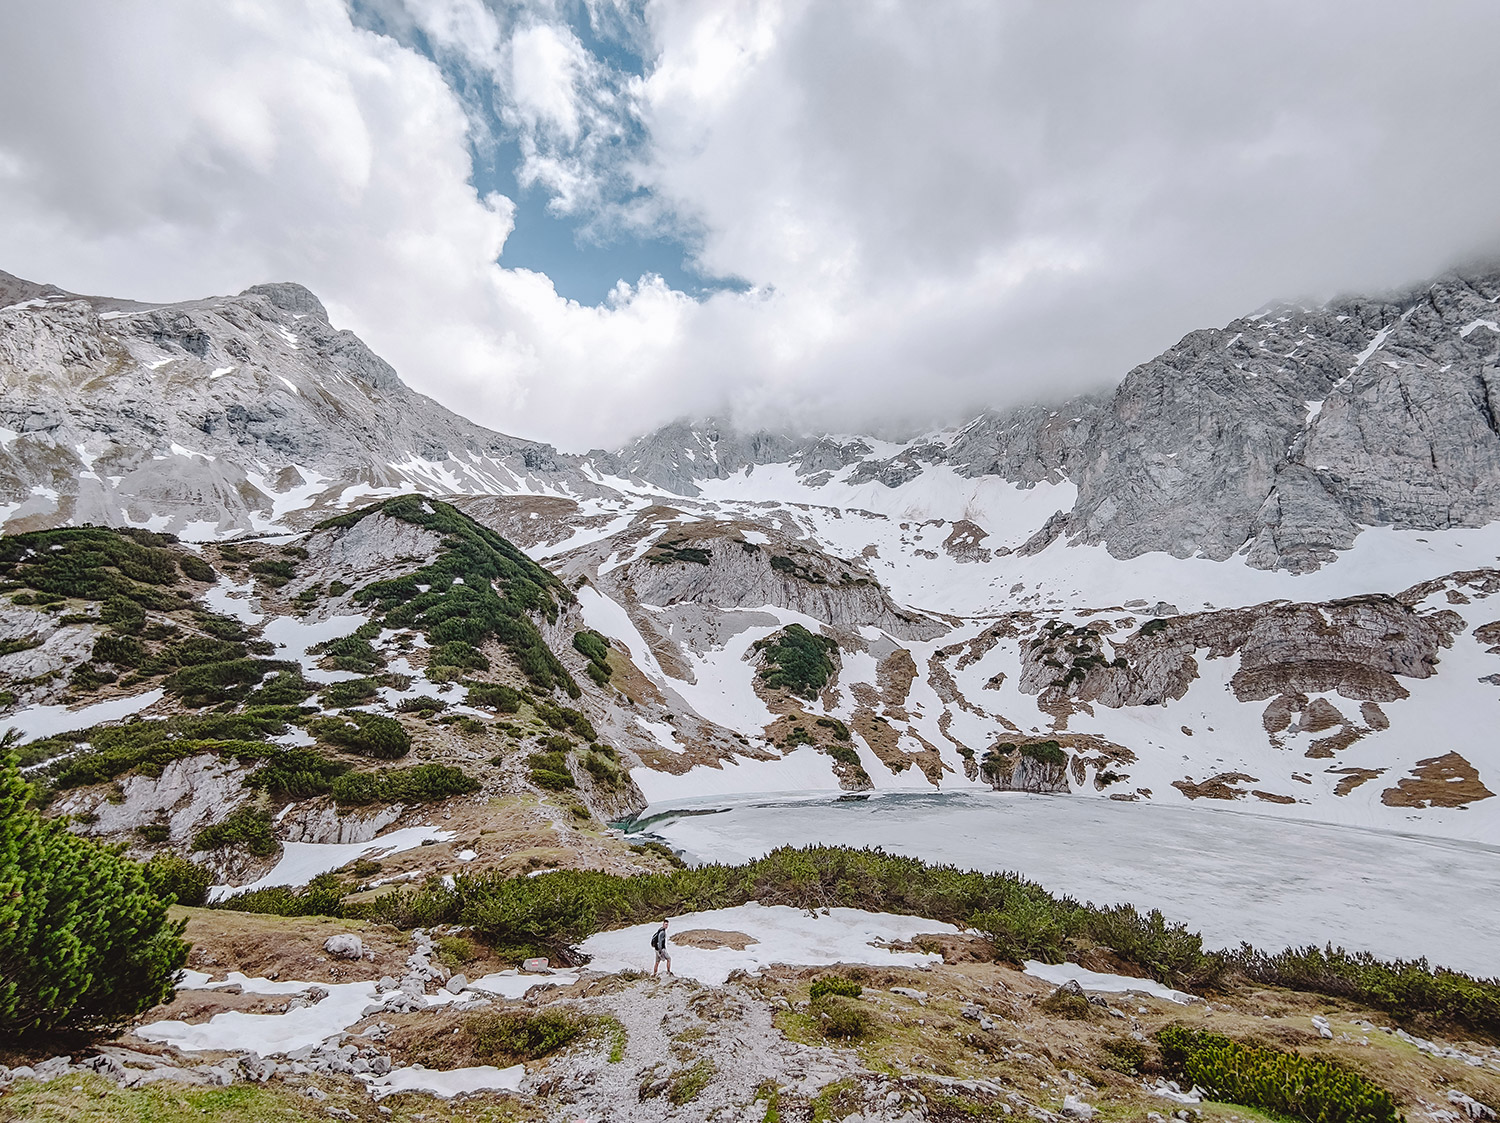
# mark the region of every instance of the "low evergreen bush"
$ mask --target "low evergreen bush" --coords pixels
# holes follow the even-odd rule
[[[257,751],[240,753],[240,760],[261,760],[260,766],[244,780],[246,786],[267,792],[274,797],[286,799],[303,799],[325,794],[332,790],[336,779],[349,772],[350,765],[332,760],[315,750],[302,748],[279,749],[268,747]]]
[[[505,685],[470,681],[465,684],[467,688],[467,703],[473,706],[493,709],[500,713],[513,714],[518,712],[524,698],[519,691]]]
[[[146,880],[153,893],[164,899],[171,898],[179,905],[197,907],[205,903],[212,880],[210,871],[175,854],[165,853],[153,857],[141,867]]]
[[[835,1039],[844,1040],[858,1039],[869,1035],[874,1028],[875,1022],[869,1010],[862,1005],[838,994],[828,994],[813,1000],[809,1012],[817,1021],[824,1036]]]
[[[609,643],[600,633],[590,630],[576,632],[573,638],[573,647],[589,660],[586,670],[592,680],[598,685],[602,687],[608,683],[612,673],[608,661]]]
[[[272,819],[269,812],[252,806],[245,806],[238,809],[225,819],[198,832],[194,838],[192,846],[193,851],[214,850],[243,843],[250,854],[263,857],[275,853],[277,846],[272,830]]]
[[[15,1037],[55,1030],[109,1030],[171,996],[175,974],[187,959],[188,945],[181,939],[182,925],[168,919],[166,901],[153,891],[141,866],[70,832],[61,821],[44,819],[30,804],[32,793],[11,755],[0,760],[0,1036]],[[12,741],[0,741],[0,751],[8,752]]]
[[[336,716],[316,719],[308,722],[306,728],[311,735],[354,754],[379,759],[398,759],[410,750],[410,737],[400,722],[387,716],[356,711],[346,711]]]
[[[346,913],[343,899],[353,887],[333,873],[324,873],[314,877],[301,889],[279,886],[237,894],[215,903],[210,907],[224,910],[291,917],[310,916],[344,917]]]
[[[1226,1036],[1173,1025],[1156,1033],[1166,1068],[1180,1083],[1200,1086],[1211,1099],[1243,1105],[1307,1123],[1398,1123],[1402,1118],[1390,1093],[1366,1078],[1331,1061],[1313,1059],[1275,1049],[1238,1042]]]
[[[472,1014],[463,1023],[464,1034],[470,1039],[475,1055],[488,1062],[510,1065],[545,1057],[572,1043],[584,1033],[590,1023],[585,1017],[570,1009],[516,1010]]]
[[[410,804],[436,801],[477,791],[480,784],[460,769],[434,763],[429,763],[408,768],[382,771],[378,773],[347,773],[334,778],[331,789],[335,802],[341,805],[357,805],[373,803],[394,804]]]
[[[531,783],[548,790],[557,791],[573,789],[577,786],[576,781],[569,768],[564,753],[557,751],[531,753],[528,759]]]
[[[778,633],[756,642],[753,649],[763,652],[765,663],[758,676],[771,688],[783,688],[796,695],[814,699],[826,685],[835,670],[831,655],[838,650],[835,640],[812,633],[802,625],[793,623]]]
[[[809,989],[809,998],[814,1000],[830,994],[853,998],[859,998],[862,993],[862,986],[853,980],[837,976],[826,976],[814,980]]]
[[[1500,978],[1476,978],[1440,967],[1433,968],[1425,961],[1383,961],[1370,954],[1331,947],[1287,949],[1271,955],[1245,944],[1233,957],[1234,966],[1256,982],[1347,999],[1387,1011],[1401,1023],[1418,1027],[1453,1023],[1492,1037],[1500,1036]]]
[[[319,700],[324,707],[331,709],[342,709],[363,704],[378,696],[378,684],[374,679],[363,677],[331,683],[321,688],[319,692]]]

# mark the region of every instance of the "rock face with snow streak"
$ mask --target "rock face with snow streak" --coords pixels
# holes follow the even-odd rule
[[[721,423],[674,424],[640,439],[611,460],[613,471],[685,495],[697,495],[701,483],[777,462],[789,464],[813,490],[830,481],[900,488],[941,466],[967,478],[995,476],[1023,487],[1066,480],[1077,484],[1077,500],[1050,525],[1039,546],[1065,533],[1072,541],[1103,544],[1119,559],[1156,551],[1222,561],[1241,553],[1252,567],[1306,572],[1320,567],[1370,526],[1422,529],[1482,526],[1500,516],[1500,268],[1458,272],[1392,297],[1346,298],[1313,308],[1279,306],[1218,328],[1193,332],[1158,357],[1130,371],[1111,396],[985,413],[956,431],[925,435],[894,449],[858,438],[796,438],[766,433],[738,435]]]
[[[432,492],[566,489],[585,495],[598,489],[578,471],[578,458],[561,457],[549,446],[510,438],[482,429],[405,387],[393,369],[351,333],[333,328],[319,299],[296,284],[258,285],[237,296],[157,306],[70,294],[0,274],[0,342],[0,508],[10,532],[67,522],[147,523],[173,530],[195,522],[224,534],[277,523],[304,524],[361,496],[416,489]]]

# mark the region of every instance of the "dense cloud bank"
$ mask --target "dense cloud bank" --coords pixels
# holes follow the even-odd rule
[[[576,448],[613,443],[676,415],[730,411],[747,424],[788,419],[813,427],[885,426],[1109,384],[1192,328],[1222,322],[1271,298],[1397,286],[1500,247],[1500,223],[1491,201],[1500,151],[1485,142],[1500,107],[1490,56],[1500,9],[1486,2],[1204,5],[1146,1],[1106,5],[782,3],[588,3],[574,25],[546,2],[489,9],[476,0],[385,0],[371,6],[420,33],[443,64],[355,23],[339,0],[218,4],[100,1],[16,7],[0,15],[0,208],[0,268],[73,289],[164,301],[237,290],[271,278],[303,281],[414,385],[484,424]],[[695,299],[652,277],[628,278],[597,308],[561,300],[546,275],[507,267],[504,247],[516,214],[512,199],[474,189],[472,155],[498,129],[520,140],[518,180],[597,232],[678,231],[706,275],[744,278],[748,288]],[[621,73],[596,52],[607,31],[645,59],[640,74]],[[463,74],[487,74],[498,94],[488,106],[464,97]]]

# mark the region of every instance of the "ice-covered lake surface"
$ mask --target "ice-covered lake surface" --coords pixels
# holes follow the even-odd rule
[[[697,800],[649,807],[635,828],[656,835],[695,861],[746,862],[779,845],[831,844],[869,846],[967,868],[1016,871],[1057,893],[1101,904],[1122,902],[1155,909],[1204,933],[1206,947],[1235,947],[1245,940],[1265,949],[1330,943],[1389,957],[1416,958],[1485,976],[1500,976],[1500,847],[1201,808],[1189,809],[1009,793],[891,794],[858,799],[777,795]]]

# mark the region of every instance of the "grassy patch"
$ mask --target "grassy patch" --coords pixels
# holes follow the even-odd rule
[[[590,1024],[586,1017],[566,1007],[551,1007],[537,1011],[513,1009],[470,1015],[463,1024],[463,1032],[470,1040],[475,1056],[503,1066],[541,1058],[562,1049],[582,1036]]]
[[[711,1082],[717,1073],[717,1067],[712,1059],[702,1058],[692,1065],[674,1072],[668,1077],[664,1093],[667,1099],[674,1105],[679,1107],[696,1099]]]
[[[159,1083],[136,1089],[124,1089],[101,1077],[72,1075],[45,1082],[23,1081],[13,1086],[5,1095],[4,1117],[34,1123],[155,1123],[242,1123],[245,1119],[265,1123],[294,1123],[327,1119],[323,1109],[330,1104],[361,1110],[368,1104],[368,1093],[341,1095],[317,1104],[292,1086],[239,1083],[226,1087],[196,1087],[173,1083]]]

